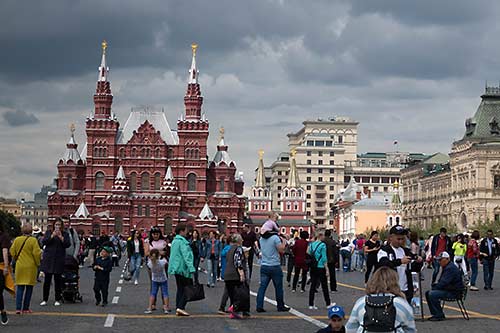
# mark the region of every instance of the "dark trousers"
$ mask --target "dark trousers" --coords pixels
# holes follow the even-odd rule
[[[199,257],[194,257],[193,266],[194,264],[195,271],[193,275],[195,283],[199,283],[199,271],[200,257],[198,256]]]
[[[103,302],[103,304],[107,304],[108,302],[109,279],[103,280],[99,280],[95,279],[94,285],[93,289],[95,294],[95,298],[97,303]]]
[[[483,261],[483,265],[484,283],[486,288],[490,288],[492,287],[493,275],[494,277],[495,260],[493,259],[486,259],[486,257]]]
[[[287,266],[287,275],[286,279],[288,283],[289,284],[290,284],[293,270],[294,268],[294,256],[290,255],[288,255]]]
[[[426,300],[428,304],[431,315],[435,317],[441,318],[445,318],[441,305],[441,300],[449,298],[455,298],[457,293],[443,290],[428,290],[425,294]]]
[[[3,290],[4,292],[5,286],[5,278],[2,271],[1,273],[0,271],[0,311],[4,312],[3,311],[5,310],[4,305]]]
[[[254,250],[252,246],[251,249],[249,251],[247,260],[248,264],[249,274],[249,279],[251,279],[253,269],[253,265],[254,253],[255,255]]]
[[[321,285],[325,302],[328,307],[330,304],[330,299],[327,280],[326,275],[326,268],[312,268],[311,271],[311,287],[309,291],[309,306],[314,306],[314,302],[315,290],[317,286]]]
[[[227,302],[227,301],[229,297],[228,291],[226,286],[225,285],[224,292],[221,298],[220,307],[218,307],[222,310],[225,309]]]
[[[295,271],[293,281],[293,287],[292,285],[293,290],[295,290],[297,286],[298,280],[300,275],[302,276],[301,281],[301,290],[305,291],[305,288],[307,280],[307,274],[308,270],[306,267],[305,269],[298,266],[295,266]]]
[[[336,271],[336,265],[333,261],[332,263],[328,263],[328,269],[330,277],[330,290],[333,291],[337,291]]]
[[[187,303],[187,302],[184,295],[184,286],[188,286],[193,284],[193,280],[191,278],[187,278],[181,275],[177,274],[175,274],[176,284],[177,288],[176,297],[176,308],[179,309],[184,310]]]
[[[235,302],[235,291],[234,293],[235,288],[242,284],[241,283],[240,281],[225,281],[225,290],[227,290],[227,293],[229,297],[230,303],[230,304],[234,306]]]
[[[17,285],[16,296],[16,311],[27,310],[29,310],[32,295],[33,289],[34,286],[30,285]]]
[[[62,274],[59,274],[45,273],[45,276],[43,286],[43,299],[46,303],[47,302],[49,298],[51,282],[53,276],[54,280],[55,298],[56,301],[60,301],[62,297],[61,292],[62,294]]]
[[[405,290],[407,291],[402,291],[405,295],[405,297],[408,303],[411,304],[411,301],[414,296],[414,292],[410,290]],[[412,283],[411,281],[410,283]]]
[[[365,281],[366,284],[368,282],[371,272],[375,267],[376,261],[374,260],[369,259],[366,263]]]

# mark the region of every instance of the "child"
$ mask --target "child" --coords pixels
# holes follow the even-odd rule
[[[110,277],[110,273],[112,269],[112,263],[110,258],[110,254],[112,251],[112,249],[108,247],[103,247],[100,253],[100,255],[95,261],[93,265],[93,269],[95,272],[95,276],[94,289],[96,301],[96,306],[100,305],[102,299],[102,307],[106,306],[108,303],[108,292]]]
[[[346,333],[345,326],[343,325],[345,318],[345,314],[344,309],[340,306],[335,305],[328,308],[328,311],[329,325],[326,327],[317,331],[317,333],[342,332]]]
[[[268,220],[265,221],[261,228],[260,234],[265,240],[273,235],[279,235],[280,229],[279,231],[279,227],[277,223],[278,218],[278,214],[276,212],[272,212],[268,214]]]
[[[149,301],[149,306],[145,311],[146,315],[152,313],[152,308],[156,298],[159,289],[161,288],[163,303],[164,313],[167,314],[171,313],[169,305],[168,287],[168,283],[167,276],[165,272],[165,268],[167,264],[167,259],[160,257],[160,253],[158,249],[151,249],[149,257],[150,259],[147,264],[151,271],[151,276],[152,280],[151,287],[151,291]]]

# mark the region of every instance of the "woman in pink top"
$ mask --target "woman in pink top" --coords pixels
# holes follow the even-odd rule
[[[478,268],[479,252],[480,254],[479,248],[478,241],[480,237],[479,231],[475,230],[471,235],[470,239],[467,245],[467,250],[466,255],[470,265],[471,270],[470,289],[472,291],[478,291],[478,289],[475,285],[478,274]]]
[[[151,250],[155,249],[159,251],[159,255],[164,258],[168,260],[166,254],[166,249],[168,245],[167,241],[163,237],[161,231],[158,227],[152,227],[148,240],[147,238],[144,243],[146,260],[146,267],[148,268],[148,272],[150,283],[152,280],[152,273],[150,268],[148,264],[150,260],[149,258]],[[152,307],[153,310],[156,309],[156,300],[155,298]],[[165,265],[165,269],[168,270],[168,265]],[[150,286],[151,288],[151,283]]]

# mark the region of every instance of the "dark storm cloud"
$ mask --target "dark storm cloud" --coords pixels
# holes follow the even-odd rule
[[[33,114],[20,110],[15,110],[17,111],[7,111],[3,113],[3,117],[4,119],[10,126],[15,127],[27,125],[30,125],[39,123],[39,119]]]

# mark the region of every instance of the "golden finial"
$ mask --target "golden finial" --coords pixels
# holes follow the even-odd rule
[[[260,160],[261,159],[262,159],[264,154],[264,150],[262,149],[261,148],[258,152]]]
[[[224,139],[225,130],[223,126],[221,126],[219,130],[220,136],[221,141],[223,139]]]
[[[106,40],[103,40],[101,44],[103,52],[104,53],[106,53],[106,50],[108,45]]]
[[[194,43],[191,44],[192,52],[193,56],[196,56],[196,52],[198,47],[198,44]]]
[[[71,123],[69,127],[72,134],[74,133],[76,128],[74,123]]]
[[[295,158],[295,157],[297,153],[296,149],[294,148],[293,148],[290,153],[291,157]]]
[[[398,181],[395,181],[393,186],[395,186],[393,187],[397,189],[399,186],[399,185]]]

